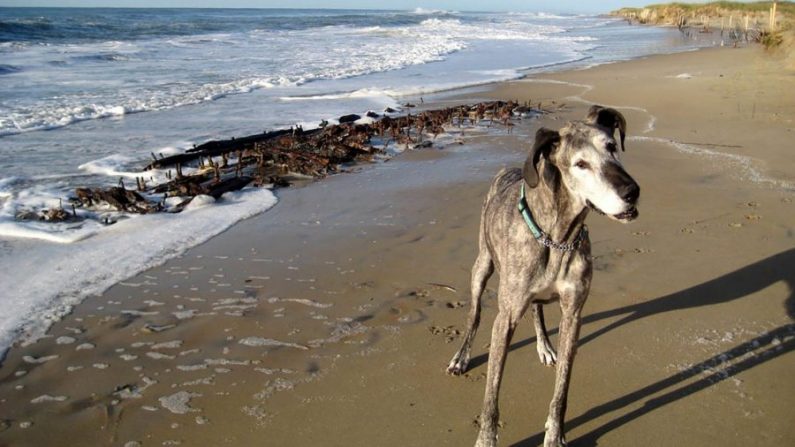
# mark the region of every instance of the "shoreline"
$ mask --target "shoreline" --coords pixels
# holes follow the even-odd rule
[[[378,439],[382,445],[471,444],[483,385],[483,357],[494,307],[495,284],[491,282],[471,373],[455,380],[442,374],[463,325],[480,202],[493,172],[503,165],[520,165],[529,137],[539,125],[554,127],[582,116],[587,104],[571,100],[572,95],[618,107],[631,123],[624,162],[642,186],[641,218],[636,225],[622,226],[591,216],[596,269],[570,400],[568,439],[626,445],[657,438],[683,445],[700,445],[719,436],[725,445],[741,445],[759,439],[786,443],[795,437],[784,416],[794,401],[780,394],[794,385],[786,373],[793,349],[791,248],[792,192],[754,185],[713,160],[673,149],[661,140],[691,141],[694,134],[710,143],[738,146],[727,153],[757,159],[791,185],[791,162],[782,148],[792,133],[793,105],[777,99],[793,81],[787,79],[772,92],[753,91],[753,80],[777,77],[754,50],[718,49],[658,56],[580,70],[543,74],[561,84],[543,84],[525,79],[500,83],[465,98],[553,100],[561,106],[555,115],[515,126],[512,134],[477,137],[457,151],[415,151],[372,169],[287,191],[282,206],[243,222],[180,256],[85,301],[50,330],[51,337],[27,347],[14,347],[0,370],[0,412],[6,424],[0,428],[0,442],[55,446],[64,433],[95,436],[95,444],[183,442],[251,443],[264,436],[274,444],[351,443]],[[514,340],[517,350],[509,358],[503,396],[501,444],[533,445],[541,428],[552,376],[534,358],[530,324],[522,324]],[[372,189],[373,197],[333,205],[341,194]],[[753,74],[724,63],[739,59],[753,64]],[[741,101],[756,99],[753,118]],[[550,308],[550,327],[557,323],[556,311]],[[593,86],[585,94],[570,84]],[[691,78],[668,77],[691,70]],[[677,434],[664,429],[673,424],[681,428]],[[33,431],[20,426],[32,421]]]
[[[59,224],[19,220],[17,214],[34,214],[34,210],[45,208],[63,216],[68,215],[58,204],[64,196],[66,188],[43,185],[49,180],[37,180],[22,172],[19,178],[11,177],[0,186],[0,202],[5,201],[0,223],[0,233],[13,236],[1,244],[0,262],[4,267],[0,280],[15,284],[15,289],[11,293],[16,299],[13,316],[0,323],[4,329],[14,326],[18,330],[22,313],[26,319],[24,334],[31,328],[38,334],[45,325],[26,323],[44,313],[48,320],[56,319],[82,298],[85,284],[102,284],[102,289],[109,286],[108,277],[113,276],[113,282],[160,263],[157,258],[169,257],[194,245],[190,240],[162,239],[149,238],[161,227],[148,218],[132,223],[135,219],[131,219],[123,225],[128,231],[115,231],[99,223],[104,214],[97,214],[98,219]],[[119,237],[119,243],[107,252],[125,251],[126,247],[144,238],[150,240],[154,252],[139,254],[140,261],[117,266],[109,274],[103,268],[114,261],[113,256],[97,255],[104,261],[91,263],[91,259],[80,259],[80,274],[51,274],[42,282],[40,277],[25,274],[35,266],[51,272],[71,271],[74,266],[69,253],[87,253],[97,246],[109,243]],[[127,156],[118,154],[102,158],[89,157],[79,160],[78,177],[84,175],[89,179],[103,178],[104,184],[88,183],[94,186],[110,186],[106,179],[122,177],[129,183],[140,174],[137,170],[143,163],[133,169]],[[236,224],[240,217],[258,213],[270,207],[269,199],[264,192],[258,190],[255,196],[236,204],[235,218],[224,218],[228,214],[220,213],[209,217],[216,220],[215,225],[202,226],[202,219],[186,218],[191,227],[203,227],[202,232],[217,234]],[[156,118],[139,116],[129,120],[131,128],[141,128],[145,134],[158,126]],[[81,129],[91,128],[94,124],[86,123],[63,129],[66,141],[78,141]],[[167,156],[181,148],[186,149],[191,143],[182,140],[182,136],[175,137],[180,141],[162,148]],[[263,100],[262,95],[255,93],[247,100],[238,95],[228,101],[244,108],[247,101]],[[198,130],[196,126],[188,126],[182,130],[186,134],[196,132],[204,138],[212,138],[213,134]],[[178,231],[180,223],[172,221],[170,226],[163,231],[169,233]],[[118,140],[108,144],[98,140],[89,144],[113,146],[124,142]],[[161,119],[173,119],[176,112],[165,111]],[[449,95],[462,90],[442,90],[437,96]],[[114,132],[125,135],[122,119]],[[67,195],[71,195],[75,186],[86,186],[84,183],[71,186]],[[674,47],[682,43],[668,42],[664,47]],[[52,242],[66,243],[66,246],[50,246]],[[9,331],[4,330],[2,339],[8,340]],[[554,64],[547,69],[555,70],[563,66]],[[38,141],[45,145],[46,137],[39,136]],[[159,172],[155,177],[166,177],[166,172]],[[242,124],[237,128],[248,128],[244,119]],[[101,278],[91,272],[103,271]],[[237,132],[238,137],[251,132]],[[29,193],[32,198],[19,198]],[[171,139],[179,132],[170,132]],[[111,214],[109,218],[112,222],[116,218]],[[589,60],[592,66],[594,60],[592,55]]]

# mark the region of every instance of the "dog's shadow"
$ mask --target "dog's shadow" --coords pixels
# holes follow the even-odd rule
[[[640,408],[630,411],[611,420],[570,442],[574,446],[596,446],[601,436],[650,412],[709,387],[763,363],[795,350],[795,324],[790,322],[662,380],[595,407],[576,417],[566,421],[565,427],[567,431],[582,424],[647,399]],[[582,337],[579,344],[586,343],[616,328],[656,314],[703,306],[725,303],[745,297],[782,280],[789,286],[788,294],[783,304],[783,311],[795,322],[795,249],[790,249],[704,283],[652,300],[582,317],[584,324],[623,315],[620,319]],[[516,444],[515,447],[534,446],[541,444],[544,436],[543,431]],[[535,336],[512,345],[510,349],[514,350],[534,342]],[[472,360],[472,367],[485,363],[488,355],[481,355]],[[710,374],[693,382],[684,383],[693,377],[702,376],[706,373]],[[659,393],[663,394],[650,398]]]

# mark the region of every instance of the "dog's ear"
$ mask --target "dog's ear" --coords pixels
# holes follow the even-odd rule
[[[560,141],[560,135],[558,131],[545,128],[540,128],[536,133],[535,142],[528,156],[523,168],[523,177],[527,184],[532,188],[536,187],[539,182],[539,176],[537,166],[541,156],[547,157],[552,150]]]
[[[621,147],[622,151],[626,150],[624,144],[626,132],[626,121],[623,115],[613,108],[607,108],[597,105],[593,105],[589,110],[586,120],[589,124],[596,125],[605,128],[612,136],[617,127],[619,131]]]

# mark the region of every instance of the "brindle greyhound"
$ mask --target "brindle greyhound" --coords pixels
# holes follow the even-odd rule
[[[545,426],[544,447],[565,446],[563,427],[569,382],[581,320],[581,311],[588,295],[592,274],[591,244],[584,222],[591,209],[621,222],[628,222],[638,217],[637,204],[640,188],[623,168],[614,136],[615,129],[619,129],[621,148],[623,152],[626,127],[625,118],[614,109],[593,105],[584,121],[570,122],[558,131],[542,128],[537,131],[534,145],[522,169],[503,169],[493,181],[482,209],[479,237],[479,253],[472,269],[471,286],[471,305],[464,342],[447,367],[447,372],[458,376],[466,371],[472,343],[480,321],[480,297],[489,278],[496,268],[500,274],[497,315],[494,323],[490,347],[485,395],[476,446],[495,446],[497,437],[498,395],[507,350],[518,321],[531,304],[537,340],[537,351],[541,362],[548,367],[557,363],[555,386]],[[544,323],[542,305],[559,300],[561,310],[558,353],[551,346]]]

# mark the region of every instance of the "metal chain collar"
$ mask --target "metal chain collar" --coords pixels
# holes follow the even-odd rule
[[[537,238],[537,241],[544,246],[562,251],[568,252],[573,251],[580,247],[581,243],[587,236],[587,226],[582,226],[578,235],[572,242],[556,242],[548,237],[546,233],[542,232],[541,237]]]

